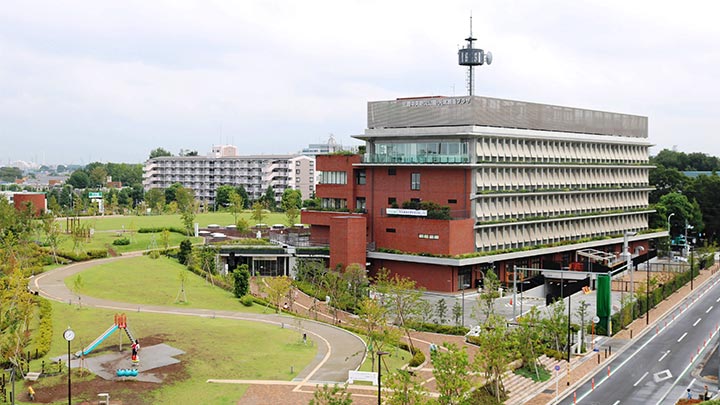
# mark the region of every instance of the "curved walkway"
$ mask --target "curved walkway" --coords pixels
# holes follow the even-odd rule
[[[318,353],[308,366],[300,372],[295,380],[297,387],[307,384],[346,382],[349,370],[357,370],[363,359],[365,344],[359,337],[343,329],[319,322],[305,319],[301,323],[303,331],[314,341],[318,348]],[[81,295],[81,301],[86,306],[123,311],[134,311],[176,315],[224,318],[268,323],[297,329],[296,317],[277,314],[259,314],[191,308],[179,308],[167,306],[142,305],[118,302],[95,297]],[[73,264],[46,272],[34,278],[32,288],[38,291],[41,296],[61,302],[73,301],[77,296],[66,287],[64,279],[97,265],[140,255],[142,253],[131,253],[123,256]]]

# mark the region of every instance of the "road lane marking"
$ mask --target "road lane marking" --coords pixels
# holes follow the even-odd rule
[[[708,313],[712,310],[714,306],[710,306],[706,311],[705,313],[707,314]]]
[[[614,405],[618,405],[620,402],[620,400],[616,400],[613,404]]]
[[[633,386],[636,387],[648,374],[648,372],[645,372],[637,381]]]
[[[700,322],[702,318],[698,318],[693,324],[692,326],[694,327]]]
[[[669,350],[665,352],[658,361],[659,362],[661,362],[670,352],[670,350]]]
[[[678,343],[682,341],[687,334],[687,332],[685,332],[677,341]]]
[[[720,296],[717,300],[716,298],[716,302],[720,302]]]

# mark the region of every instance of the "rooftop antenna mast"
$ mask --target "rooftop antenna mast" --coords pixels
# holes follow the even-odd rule
[[[459,61],[459,65],[468,67],[467,82],[468,96],[474,96],[474,79],[473,70],[474,66],[478,66],[487,63],[489,66],[492,62],[492,54],[490,51],[486,52],[482,49],[473,48],[473,41],[478,40],[472,36],[472,16],[470,16],[470,34],[468,38],[466,38],[467,44],[465,48],[461,48],[458,52]]]

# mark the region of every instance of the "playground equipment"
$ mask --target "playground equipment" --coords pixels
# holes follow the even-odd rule
[[[118,369],[115,374],[119,377],[137,377],[139,373],[137,369]]]
[[[129,329],[127,323],[126,315],[124,314],[115,314],[114,319],[114,324],[110,327],[92,342],[87,346],[83,349],[75,354],[76,357],[79,358],[88,354],[98,347],[102,342],[119,329],[123,330],[132,343],[136,341]]]

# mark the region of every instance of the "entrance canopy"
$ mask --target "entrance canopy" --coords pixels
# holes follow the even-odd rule
[[[585,249],[579,250],[575,253],[579,256],[585,257],[595,261],[596,262],[603,262],[607,265],[616,259],[616,256],[613,254],[601,251],[594,249],[589,248]]]

